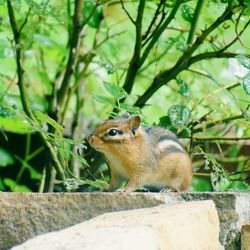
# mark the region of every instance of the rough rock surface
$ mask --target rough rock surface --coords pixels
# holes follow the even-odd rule
[[[219,239],[219,219],[213,201],[197,201],[193,202],[189,202],[172,205],[165,205],[149,208],[104,214],[90,220],[58,232],[49,233],[32,239],[21,245],[13,248],[12,250],[45,250],[70,250],[72,249],[77,250],[86,249],[90,250],[105,249],[109,250],[126,249],[138,250],[136,249],[161,250],[186,250],[190,249],[195,250],[216,250],[220,248]]]
[[[246,193],[131,193],[127,194],[115,193],[51,193],[47,194],[31,193],[0,193],[0,249],[5,250],[26,240],[40,234],[62,229],[74,225],[101,214],[108,212],[120,211],[132,209],[151,207],[161,204],[175,204],[182,201],[199,200],[214,200],[220,219],[220,241],[222,245],[229,246],[234,244],[240,241],[240,233],[242,225],[246,224],[250,224],[250,194]]]
[[[241,250],[250,250],[250,224],[246,225],[244,225],[242,226],[241,235]]]

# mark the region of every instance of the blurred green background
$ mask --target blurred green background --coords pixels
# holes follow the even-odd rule
[[[123,111],[141,115],[145,124],[152,125],[159,125],[169,128],[179,136],[193,160],[193,169],[194,175],[192,191],[249,191],[250,153],[250,34],[249,23],[250,1],[211,1],[160,1],[100,1],[88,0],[84,1],[22,0],[1,0],[0,5],[0,177],[0,191],[90,191],[106,188],[109,180],[109,170],[102,156],[90,149],[85,140],[91,129],[102,121]],[[145,93],[150,93],[145,100]]]

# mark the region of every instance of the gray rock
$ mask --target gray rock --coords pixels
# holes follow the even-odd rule
[[[174,250],[216,250],[220,249],[219,238],[219,221],[217,212],[213,201],[195,201],[191,202],[187,202],[174,205],[164,205],[151,208],[138,209],[127,211],[108,213],[66,229],[36,237],[19,246],[12,248],[12,250],[45,250],[72,250],[70,249],[79,250],[85,249],[90,250],[96,250],[100,249],[107,250],[127,249],[134,250],[140,249],[149,250],[165,250],[169,249]]]
[[[239,242],[240,236],[241,226],[245,224],[250,224],[250,194],[246,193],[131,193],[127,194],[119,193],[50,193],[46,194],[32,193],[0,193],[0,249],[4,250],[21,243],[37,235],[62,229],[74,225],[101,214],[108,212],[120,211],[132,209],[151,207],[161,204],[175,204],[181,201],[200,200],[214,200],[220,219],[220,241],[223,245],[228,247],[236,242]]]
[[[250,250],[250,224],[246,225],[244,225],[242,226],[241,235],[241,250]]]

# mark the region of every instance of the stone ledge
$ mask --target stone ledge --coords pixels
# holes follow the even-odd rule
[[[220,242],[224,245],[234,245],[240,238],[240,232],[242,224],[250,224],[250,194],[244,193],[128,193],[49,193],[45,194],[33,193],[0,193],[0,249],[4,250],[21,243],[37,235],[65,228],[77,224],[101,214],[108,212],[120,211],[132,209],[151,207],[163,204],[175,204],[181,202],[195,200],[213,200],[216,205],[220,220]]]
[[[213,201],[192,201],[173,205],[163,205],[151,208],[137,209],[126,211],[108,213],[96,217],[87,221],[57,232],[48,233],[34,238],[17,247],[11,248],[14,250],[45,250],[72,250],[79,250],[83,249],[94,250],[102,249],[105,250],[115,250],[119,249],[124,250],[128,249],[133,250],[141,249],[148,250],[186,250],[190,249],[195,250],[216,250],[220,249],[219,236],[219,221],[217,212]]]

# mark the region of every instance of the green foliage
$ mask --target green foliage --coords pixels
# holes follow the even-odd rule
[[[172,125],[176,126],[181,125],[186,125],[188,122],[190,118],[190,111],[188,107],[184,105],[174,105],[173,107],[172,105],[168,111],[168,115],[172,124]]]
[[[192,191],[217,191],[240,190],[249,191],[249,154],[250,126],[249,112],[250,78],[249,20],[249,1],[172,1],[122,1],[98,1],[90,0],[84,1],[10,0],[1,0],[0,5],[1,16],[0,51],[0,169],[1,173],[0,190],[21,191],[73,191],[77,190],[88,191],[107,189],[108,168],[103,166],[103,159],[87,146],[85,139],[90,132],[89,129],[110,116],[116,116],[118,112],[128,111],[133,114],[140,114],[146,124],[155,124],[169,128],[187,141],[187,148],[193,159],[194,176]]]
[[[14,162],[13,158],[9,152],[2,148],[0,148],[0,167],[5,167],[14,163]]]
[[[92,0],[88,0],[84,1],[82,10],[83,16],[84,21],[91,27],[96,28],[98,28],[102,17],[102,10],[100,6],[96,6],[95,2]]]

